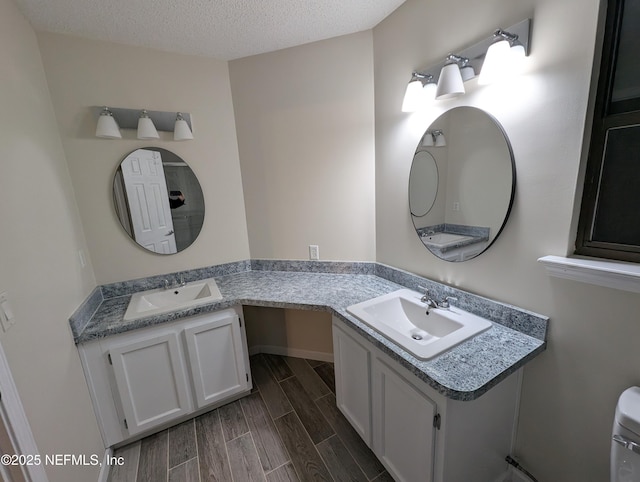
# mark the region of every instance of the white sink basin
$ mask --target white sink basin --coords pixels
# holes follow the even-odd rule
[[[434,357],[491,327],[490,321],[452,306],[448,309],[438,308],[430,308],[426,315],[426,305],[422,302],[420,293],[407,289],[403,289],[347,307],[347,311],[372,328],[396,343],[419,359],[426,360]]]
[[[125,321],[133,320],[139,318],[196,306],[222,299],[222,296],[214,279],[210,278],[189,283],[182,287],[170,288],[160,288],[137,293],[133,294],[124,317]]]
[[[472,235],[470,236],[448,233],[437,233],[422,237],[423,243],[430,247],[439,248],[445,248],[456,244],[461,242],[473,239]]]

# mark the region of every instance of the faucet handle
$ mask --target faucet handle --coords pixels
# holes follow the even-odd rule
[[[454,297],[449,296],[445,296],[445,298],[440,302],[438,307],[442,308],[446,308],[445,309],[450,307],[450,301],[457,301],[458,299]]]
[[[425,287],[419,285],[418,288],[419,289],[425,292],[421,298],[422,303],[423,302],[427,302],[429,298],[429,289]]]

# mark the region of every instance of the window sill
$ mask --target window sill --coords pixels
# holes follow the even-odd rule
[[[596,259],[572,258],[548,255],[537,260],[544,265],[550,276],[562,278],[616,289],[640,293],[640,264],[627,263]]]

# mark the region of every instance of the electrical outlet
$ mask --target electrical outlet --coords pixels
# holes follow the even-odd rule
[[[319,260],[319,246],[317,245],[309,245],[309,259],[312,260]]]
[[[460,211],[460,203],[456,201],[456,202],[453,203],[453,211]]]

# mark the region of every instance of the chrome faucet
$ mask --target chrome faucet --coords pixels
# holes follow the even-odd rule
[[[424,294],[421,298],[421,302],[425,303],[426,307],[426,313],[428,316],[430,308],[450,309],[450,301],[457,301],[457,298],[449,296],[446,296],[443,300],[439,302],[431,298],[430,294],[428,289],[422,286],[418,286],[419,289],[424,290]]]
[[[187,284],[185,280],[184,281],[184,276],[182,273],[179,278],[177,276],[175,279],[173,283],[170,283],[168,279],[164,279],[163,282],[164,289],[169,289],[183,287]]]

